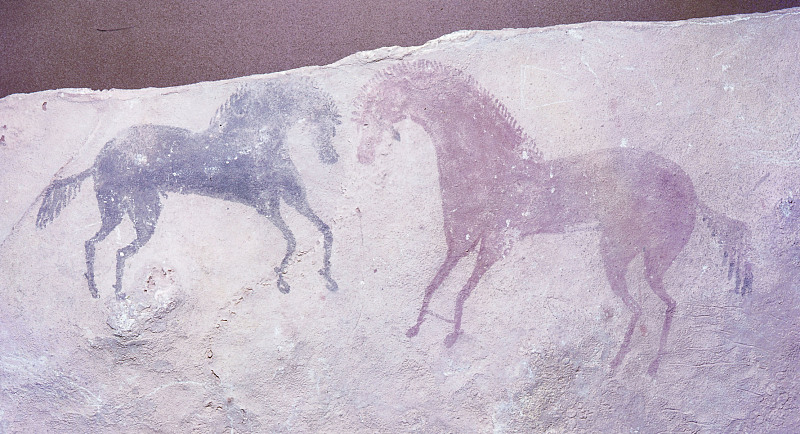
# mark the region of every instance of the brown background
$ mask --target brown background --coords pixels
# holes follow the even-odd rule
[[[674,0],[604,0],[588,2],[584,0],[411,0],[407,1],[363,0],[231,1],[227,0],[170,2],[147,0],[121,2],[88,0],[46,0],[32,1],[0,0],[0,97],[14,93],[66,87],[115,88],[160,87],[284,70],[302,66],[328,64],[355,52],[391,45],[416,45],[456,30],[536,27],[596,20],[672,20],[709,16],[770,11],[800,5],[800,0],[718,0],[706,1]]]

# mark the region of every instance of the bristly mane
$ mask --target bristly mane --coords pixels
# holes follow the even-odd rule
[[[210,121],[210,126],[213,128],[221,125],[221,123],[229,113],[233,106],[238,105],[241,101],[247,94],[250,88],[246,85],[240,85],[233,94],[231,94],[227,100],[218,108]]]
[[[465,96],[462,100],[467,106],[464,110],[476,113],[485,113],[492,117],[498,128],[508,128],[514,138],[513,143],[497,143],[516,151],[526,150],[532,154],[527,157],[534,162],[541,161],[542,157],[533,140],[521,127],[505,105],[477,82],[473,77],[460,70],[435,61],[422,59],[411,62],[404,62],[388,67],[380,72],[362,88],[361,96],[356,102],[356,107],[361,111],[369,109],[371,104],[376,103],[377,92],[386,84],[387,80],[398,81],[406,79],[408,83],[418,89],[424,89],[428,86],[446,84],[448,92]]]
[[[337,107],[331,96],[319,89],[314,81],[306,77],[290,79],[280,78],[264,82],[251,83],[240,85],[236,90],[216,111],[210,122],[210,127],[215,128],[223,124],[232,111],[243,109],[248,99],[255,98],[261,99],[268,97],[285,101],[290,101],[296,110],[307,111],[317,114],[326,114],[335,118],[340,118]]]

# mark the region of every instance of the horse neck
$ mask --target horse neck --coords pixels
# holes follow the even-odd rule
[[[522,153],[527,139],[508,114],[483,92],[454,89],[435,94],[420,92],[410,93],[405,112],[411,120],[420,125],[430,137],[435,147],[440,168],[445,161],[463,160],[462,164],[449,165],[464,169],[468,166],[494,165],[501,164],[516,167],[521,167],[533,163],[537,156],[533,148]]]

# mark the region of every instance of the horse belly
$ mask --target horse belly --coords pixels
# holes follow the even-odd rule
[[[170,190],[176,190],[182,193],[190,193],[219,198],[233,201],[250,203],[252,198],[258,196],[256,189],[247,170],[221,170],[214,166],[201,167],[188,171],[176,172],[170,181]]]
[[[546,201],[539,207],[538,214],[532,219],[527,222],[526,227],[531,228],[537,233],[562,233],[594,227],[597,223],[598,219],[589,199],[586,195],[572,189],[563,188],[561,193],[554,191],[550,193]]]
[[[505,201],[518,208],[522,205],[521,213],[516,213],[510,222],[518,221],[518,227],[524,234],[539,233],[561,233],[573,230],[577,227],[595,224],[598,218],[592,203],[591,190],[584,178],[573,174],[574,166],[569,165],[563,168],[558,167],[554,163],[552,171],[529,178]]]

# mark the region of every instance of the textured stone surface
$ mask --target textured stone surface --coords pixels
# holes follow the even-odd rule
[[[285,431],[564,432],[788,432],[798,428],[798,289],[800,209],[793,198],[798,191],[800,79],[800,11],[670,23],[596,23],[540,29],[457,33],[416,48],[390,48],[354,55],[332,66],[176,88],[123,91],[60,90],[0,99],[0,237],[0,432],[281,432]],[[426,292],[431,304],[419,314]],[[297,247],[287,255],[287,238]]]

